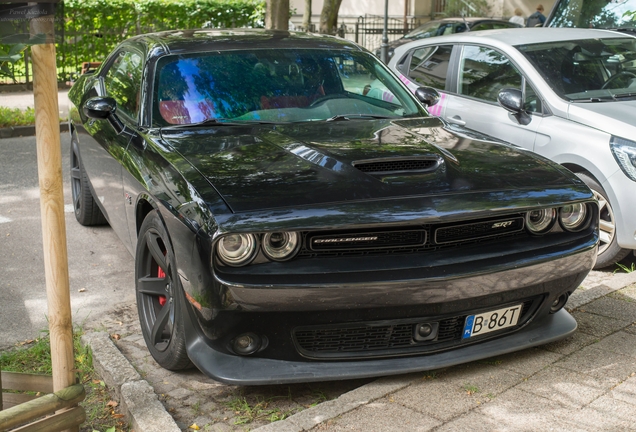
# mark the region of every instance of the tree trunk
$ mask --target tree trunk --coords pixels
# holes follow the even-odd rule
[[[342,0],[325,0],[323,6],[320,19],[320,27],[319,32],[325,34],[330,34],[335,35],[337,30],[337,23],[338,13]]]
[[[310,31],[312,10],[312,0],[305,0],[305,10],[303,16],[303,27],[305,32],[309,32]]]
[[[289,22],[289,0],[267,0],[266,9],[266,16],[265,25],[267,29],[288,30]]]

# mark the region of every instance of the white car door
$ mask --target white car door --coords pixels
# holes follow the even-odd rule
[[[472,45],[457,46],[461,51],[458,66],[456,91],[450,93],[446,99],[442,117],[450,123],[461,125],[529,149],[533,150],[537,130],[541,121],[542,105],[531,85],[526,82],[522,75],[512,63],[503,53],[488,47]],[[525,92],[525,109],[530,114],[528,123],[521,122],[497,103],[498,92],[504,88],[516,88]]]

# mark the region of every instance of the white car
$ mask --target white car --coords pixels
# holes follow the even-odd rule
[[[420,40],[397,47],[388,65],[413,92],[419,87],[433,87],[440,93],[439,102],[429,108],[429,112],[449,122],[515,143],[555,161],[576,173],[594,192],[601,205],[601,242],[595,268],[605,267],[619,261],[636,248],[636,37],[605,30],[557,28],[529,28],[473,32]]]

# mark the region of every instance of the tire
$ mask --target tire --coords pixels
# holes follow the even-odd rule
[[[631,252],[631,250],[621,248],[618,244],[615,229],[615,216],[606,193],[597,181],[585,173],[575,173],[592,191],[599,202],[600,212],[600,238],[599,249],[596,263],[593,269],[600,269],[612,265],[621,260]]]
[[[88,179],[79,156],[79,148],[77,136],[74,131],[71,140],[71,190],[75,216],[77,221],[82,225],[87,226],[102,225],[107,223],[107,221],[97,204],[90,190]]]
[[[150,353],[158,364],[167,370],[181,370],[193,366],[187,354],[182,308],[183,295],[172,249],[167,232],[157,211],[152,211],[145,218],[141,227],[136,251],[135,272],[137,308],[143,336]]]

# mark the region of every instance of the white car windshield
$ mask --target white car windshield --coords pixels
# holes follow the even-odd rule
[[[613,38],[564,41],[516,46],[542,75],[550,86],[558,95],[567,100],[597,102],[612,100],[622,100],[626,98],[636,98],[636,38],[628,37],[624,38]]]
[[[289,122],[322,121],[337,118],[395,118],[426,115],[408,91],[377,59],[368,53],[323,49],[280,50],[262,49],[213,52],[166,56],[158,62],[154,90],[154,122],[159,125],[186,125],[209,121],[222,122]]]

